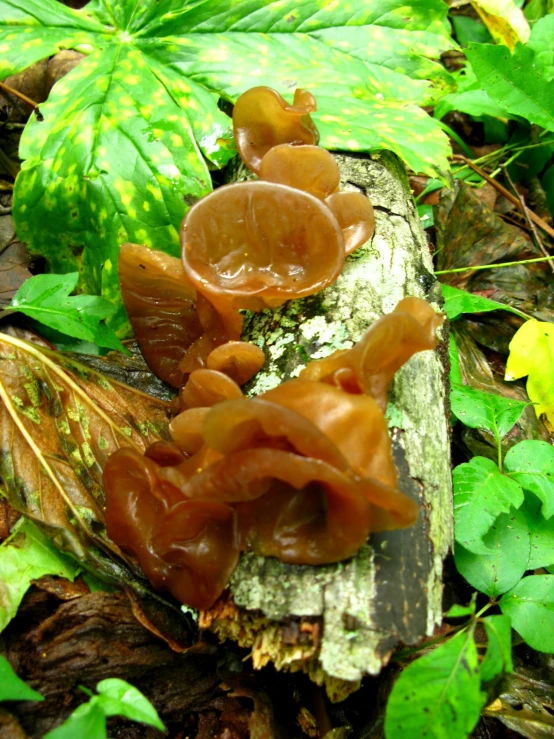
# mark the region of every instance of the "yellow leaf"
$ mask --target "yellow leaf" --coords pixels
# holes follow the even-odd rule
[[[472,0],[471,4],[477,12],[494,39],[499,43],[503,44],[513,50],[517,42],[526,43],[530,34],[529,25],[521,9],[516,6],[513,0]]]
[[[515,334],[509,346],[510,352],[507,362],[505,380],[514,380],[528,375],[527,392],[530,399],[535,405],[537,417],[544,413],[547,417],[549,422],[554,426],[554,324],[530,319]]]

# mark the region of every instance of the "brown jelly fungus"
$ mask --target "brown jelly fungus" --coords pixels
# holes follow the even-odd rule
[[[265,355],[262,349],[249,342],[237,341],[229,341],[213,350],[207,357],[207,368],[217,370],[226,374],[239,385],[245,384],[261,369],[265,361]]]
[[[304,297],[322,289],[336,280],[344,264],[344,242],[339,224],[327,206],[320,200],[307,193],[284,185],[259,181],[228,185],[217,189],[193,206],[184,221],[182,229],[183,262],[187,279],[226,316],[228,310],[243,308],[254,310],[277,306],[292,298]]]
[[[311,93],[297,89],[292,106],[270,88],[260,87],[245,92],[236,103],[233,116],[236,144],[243,161],[262,179],[218,188],[189,209],[181,230],[182,261],[139,245],[123,245],[118,266],[124,303],[145,359],[156,374],[179,389],[180,412],[170,422],[171,441],[155,442],[142,455],[126,447],[112,454],[104,469],[107,532],[125,554],[138,563],[154,587],[167,590],[181,602],[193,607],[209,608],[224,590],[243,550],[293,563],[318,565],[352,557],[373,532],[411,526],[418,517],[418,504],[400,490],[384,413],[395,372],[416,352],[436,348],[436,330],[443,320],[424,299],[407,298],[373,324],[355,346],[309,363],[298,376],[255,398],[245,398],[241,389],[263,366],[264,351],[240,340],[243,308],[256,311],[321,291],[339,277],[346,255],[370,239],[374,228],[373,207],[363,193],[338,191],[340,173],[332,155],[316,146],[319,137],[309,114],[317,109]]]
[[[299,146],[288,144],[281,144],[269,150],[262,160],[259,175],[262,180],[290,186],[305,191],[320,199],[324,199],[336,191],[339,185],[340,177],[339,169],[335,159],[328,151],[320,147],[311,145]]]
[[[256,398],[243,398],[238,384],[220,369],[195,370],[189,377],[184,411],[173,419],[170,429],[175,445],[165,442],[150,446],[144,456],[125,448],[110,456],[104,472],[108,535],[128,554],[135,557],[154,586],[166,589],[185,604],[207,609],[223,591],[243,549],[291,563],[316,565],[344,560],[355,553],[371,533],[413,525],[418,515],[418,504],[399,489],[384,412],[388,388],[395,371],[416,352],[436,346],[435,330],[443,319],[424,300],[408,298],[400,302],[394,312],[379,319],[353,348],[310,363],[297,379],[290,380]],[[219,367],[230,369],[222,346],[214,353]]]
[[[196,291],[187,279],[180,260],[155,250],[133,244],[125,244],[120,248],[119,261],[119,276],[123,301],[131,322],[135,336],[145,360],[156,375],[170,384],[179,387],[183,374],[178,365],[187,350],[201,335],[203,330],[196,308]]]
[[[262,159],[268,151],[279,144],[288,143],[316,145],[319,139],[319,134],[310,116],[316,109],[316,100],[308,91],[299,89],[295,91],[293,105],[288,104],[277,91],[267,87],[256,87],[248,90],[238,98],[233,111],[233,126],[235,143],[240,156],[249,169],[259,174]]]
[[[367,197],[359,192],[337,192],[326,198],[325,202],[335,216],[342,230],[345,247],[345,254],[349,255],[359,247],[371,239],[374,231],[375,223],[373,206]]]

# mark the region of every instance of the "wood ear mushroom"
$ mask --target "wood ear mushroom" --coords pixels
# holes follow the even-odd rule
[[[270,88],[253,88],[238,99],[233,117],[238,153],[261,180],[221,187],[192,206],[182,225],[182,262],[135,245],[125,245],[120,258],[120,275],[125,304],[147,363],[164,379],[180,389],[181,412],[169,426],[173,441],[152,446],[143,456],[124,448],[111,456],[104,471],[108,534],[126,553],[136,558],[155,587],[167,589],[184,604],[207,609],[222,593],[242,551],[249,550],[291,563],[316,565],[349,559],[373,532],[411,526],[418,517],[418,505],[399,489],[384,412],[394,373],[416,352],[435,348],[437,328],[443,320],[424,300],[408,298],[376,322],[353,348],[310,363],[299,376],[255,398],[244,398],[241,388],[263,365],[263,350],[240,341],[243,308],[256,311],[316,293],[336,281],[347,255],[371,238],[374,226],[372,203],[360,193],[338,192],[339,172],[332,155],[316,146],[319,137],[309,114],[315,110],[315,99],[305,91],[297,91],[292,106]]]

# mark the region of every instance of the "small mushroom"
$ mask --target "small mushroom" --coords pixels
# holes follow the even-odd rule
[[[299,376],[303,380],[319,381],[340,386],[352,392],[364,393],[373,396],[384,412],[388,399],[388,391],[397,370],[417,352],[433,349],[437,346],[436,330],[443,322],[444,316],[435,312],[431,305],[422,299],[410,297],[399,302],[393,312],[385,315],[375,322],[366,332],[360,341],[351,350],[340,350],[326,358],[309,363],[301,372]]]
[[[293,105],[289,105],[280,94],[271,88],[261,86],[249,89],[238,98],[233,110],[233,126],[235,143],[240,156],[246,165],[258,175],[262,159],[271,148],[283,143],[318,144],[319,134],[309,114],[317,109],[315,98],[307,90],[295,89]]]
[[[240,341],[229,341],[213,350],[208,356],[206,362],[208,369],[216,370],[224,373],[240,386],[244,384],[259,372],[265,362],[265,355],[262,349],[251,343]]]
[[[175,443],[179,449],[187,454],[194,454],[200,450],[204,445],[204,440],[202,432],[204,420],[209,410],[209,407],[194,407],[183,411],[173,418],[170,424],[170,433]],[[185,460],[183,458],[177,462],[172,466],[176,466]]]
[[[118,266],[122,296],[135,336],[145,360],[154,373],[164,381],[176,387],[181,384],[183,372],[179,369],[179,364],[187,351],[204,332],[196,308],[197,293],[186,277],[180,260],[158,251],[134,244],[126,243],[120,249]]]
[[[259,176],[261,180],[287,185],[305,191],[318,198],[323,200],[335,192],[339,185],[340,179],[339,167],[334,158],[327,150],[317,146],[282,144],[271,148],[261,161]]]
[[[238,562],[239,552],[236,523],[236,512],[229,506],[217,502],[184,500],[174,506],[158,520],[152,534],[151,547],[168,567],[167,590],[181,602],[198,609],[209,608],[221,594]]]
[[[202,407],[210,407],[225,400],[244,397],[241,390],[237,383],[224,373],[211,369],[200,369],[194,371],[190,374],[186,384],[181,389],[179,395],[180,404],[183,410]]]
[[[186,459],[186,456],[175,442],[161,440],[151,444],[145,451],[144,456],[154,462],[161,467],[169,467],[178,465]],[[171,423],[170,430],[171,432]]]
[[[342,230],[345,244],[345,254],[349,255],[366,242],[373,236],[375,226],[374,209],[369,199],[360,192],[335,192],[324,200],[334,214]]]

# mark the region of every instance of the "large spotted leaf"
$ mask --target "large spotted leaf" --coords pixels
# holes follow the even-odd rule
[[[229,118],[218,109],[219,97],[232,102],[246,89],[257,84],[271,85],[290,99],[295,87],[309,88],[319,100],[316,118],[324,147],[359,151],[394,150],[415,170],[435,174],[446,168],[447,142],[437,123],[418,106],[432,103],[451,88],[451,78],[437,61],[441,51],[451,45],[446,18],[447,6],[440,0],[359,0],[355,3],[332,0],[199,0],[94,0],[81,11],[69,10],[55,0],[0,0],[0,74],[7,76],[63,48],[75,48],[89,56],[56,86],[41,110],[43,120],[33,117],[22,137],[21,156],[25,161],[15,189],[14,211],[18,232],[34,253],[44,254],[55,271],[81,271],[81,286],[89,293],[101,293],[120,306],[111,325],[124,334],[127,323],[119,298],[116,267],[119,244],[130,239],[177,255],[179,226],[188,205],[211,189],[209,168],[223,165],[233,154]]]

